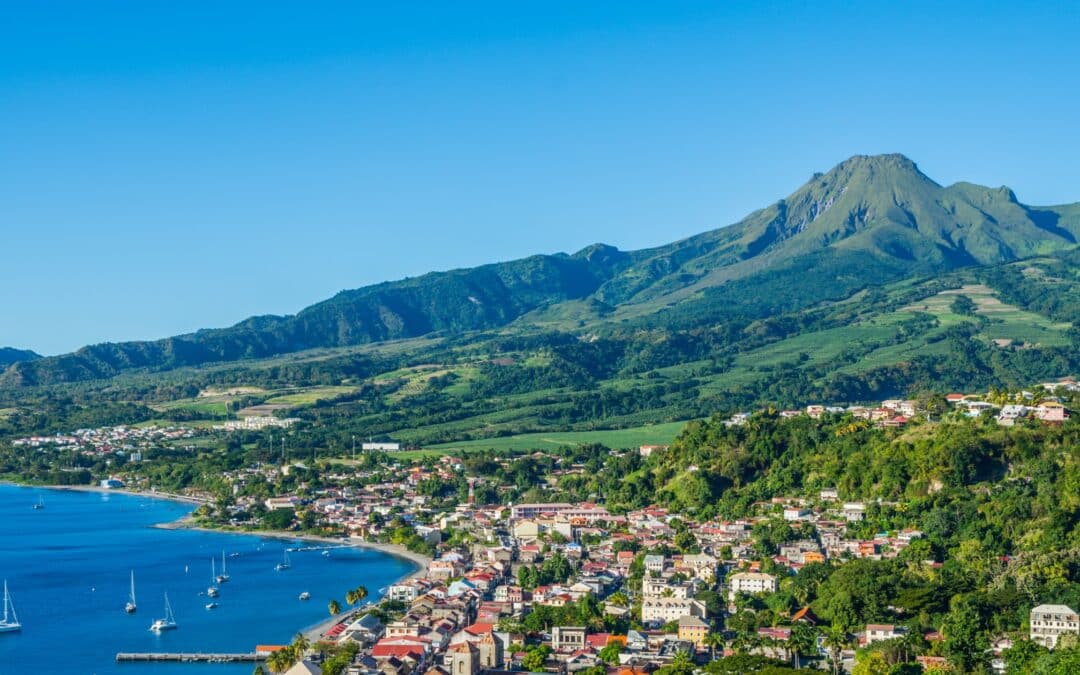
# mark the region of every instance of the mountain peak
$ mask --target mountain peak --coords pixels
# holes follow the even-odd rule
[[[829,177],[836,179],[848,180],[860,176],[871,178],[878,176],[887,176],[891,181],[900,176],[907,176],[930,182],[937,186],[930,178],[923,174],[916,163],[905,155],[898,153],[872,155],[855,155],[840,163],[822,177]]]

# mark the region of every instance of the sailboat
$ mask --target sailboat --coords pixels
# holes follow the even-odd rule
[[[159,632],[176,629],[178,626],[175,620],[168,597],[167,593],[165,593],[165,618],[156,619],[151,626],[150,631]]]
[[[211,560],[212,570],[211,579],[211,583],[206,592],[207,596],[213,598],[219,596],[219,590],[215,583],[217,577],[215,568],[216,566],[215,560],[212,556]]]
[[[3,607],[3,615],[0,621],[0,633],[20,631],[22,627],[16,615],[15,610],[8,590],[6,578],[4,582]]]
[[[37,503],[34,504],[32,508],[36,510],[44,509],[45,507],[43,496],[39,495],[39,499]]]
[[[129,614],[136,612],[137,608],[135,591],[134,573],[132,569],[131,573],[129,597],[125,607],[125,612]]]
[[[229,581],[231,577],[227,572],[226,565],[226,558],[224,550],[222,552],[222,573],[216,576],[217,583],[225,583]]]
[[[289,563],[288,549],[285,549],[284,552],[283,562],[276,565],[275,568],[278,571],[288,570],[291,566],[290,561]]]

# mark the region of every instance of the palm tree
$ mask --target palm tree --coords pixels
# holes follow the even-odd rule
[[[311,645],[310,641],[303,633],[297,633],[293,640],[291,647],[295,652],[298,657],[302,657]]]
[[[263,668],[261,664],[257,664],[254,668],[252,675],[266,675],[266,672]]]
[[[825,635],[824,644],[829,650],[830,659],[832,663],[832,668],[834,675],[839,674],[839,663],[842,650],[849,645],[849,641],[847,633],[843,630],[833,625]]]
[[[816,645],[817,635],[816,629],[811,626],[804,624],[797,624],[792,628],[788,643],[793,653],[796,670],[801,667],[800,656],[812,654]]]
[[[359,603],[368,597],[368,591],[365,586],[361,585],[354,589],[353,593],[355,598],[355,602]]]
[[[355,591],[350,590],[346,592],[345,597],[346,604],[350,605],[350,606],[355,604],[357,600],[356,601]]]
[[[341,612],[341,607],[340,603],[335,599],[331,599],[328,604],[328,611],[331,616],[335,616]]]
[[[704,644],[710,648],[710,660],[715,660],[715,652],[717,647],[724,645],[724,639],[721,633],[710,632],[705,637]]]

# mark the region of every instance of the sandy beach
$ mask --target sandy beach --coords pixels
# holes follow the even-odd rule
[[[90,485],[47,485],[41,486],[19,485],[23,487],[38,487],[51,490],[63,491],[86,492],[105,494],[122,494],[132,496],[160,499],[194,505],[198,506],[204,504],[206,500],[178,494],[154,491],[141,491],[124,488],[106,488]]]

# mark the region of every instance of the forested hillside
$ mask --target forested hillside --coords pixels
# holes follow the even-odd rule
[[[709,330],[714,323],[752,321],[805,310],[905,280],[921,280],[959,270],[1054,254],[1074,248],[1080,235],[1080,207],[1032,207],[1022,204],[1008,188],[992,189],[965,183],[942,187],[920,172],[912,161],[900,155],[856,156],[813,178],[794,193],[735,224],[652,249],[629,252],[598,244],[573,254],[542,255],[469,269],[435,273],[343,292],[291,316],[256,316],[233,326],[155,341],[92,345],[67,355],[14,363],[0,377],[0,387],[24,387],[107,378],[135,370],[153,372],[191,366],[264,358],[318,348],[347,347],[422,336],[459,337],[478,331],[504,329],[518,333],[542,330],[613,332],[631,322],[652,327]]]

